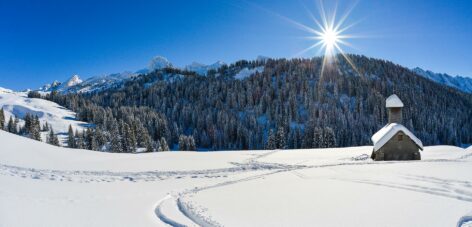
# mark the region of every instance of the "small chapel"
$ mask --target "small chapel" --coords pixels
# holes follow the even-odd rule
[[[405,106],[397,95],[393,94],[386,99],[386,107],[388,110],[388,123],[371,137],[373,144],[373,150],[371,158],[376,161],[403,160],[420,160],[421,158],[420,150],[423,150],[422,142],[409,130],[401,124],[402,122],[402,108]]]

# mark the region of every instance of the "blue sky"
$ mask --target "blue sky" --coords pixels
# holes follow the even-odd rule
[[[306,7],[318,18],[318,1],[238,0],[232,1],[212,0],[194,1],[190,0],[148,1],[91,1],[87,0],[53,1],[12,1],[0,0],[0,86],[15,89],[35,88],[55,80],[63,81],[75,73],[84,78],[96,75],[145,68],[152,56],[161,55],[167,57],[174,65],[181,66],[194,62],[212,63],[218,60],[230,62],[240,59],[253,59],[260,55],[275,57],[293,57],[314,42],[300,37],[310,35],[282,18],[286,17],[312,27],[316,27],[307,12]],[[342,14],[348,7],[355,6],[346,23],[359,22],[345,33],[365,37],[349,40],[353,47],[345,47],[344,51],[389,60],[408,67],[417,66],[439,72],[472,76],[472,1],[398,0],[394,1],[370,0],[338,0],[338,12]],[[311,57],[317,54],[316,50],[304,54],[300,57]],[[327,9],[333,8],[332,1],[324,1]]]

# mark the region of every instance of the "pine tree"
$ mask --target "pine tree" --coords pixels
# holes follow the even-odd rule
[[[80,143],[81,141],[82,145],[81,145],[83,149],[89,149],[88,138],[87,139],[87,134],[85,129],[83,129],[81,135]]]
[[[76,128],[75,135],[75,144],[77,149],[84,149],[85,147],[84,148],[84,143],[82,135],[79,133],[77,129]]]
[[[49,127],[50,129],[48,122],[45,122],[45,124],[43,124],[43,128],[42,131],[49,131]]]
[[[127,138],[127,142],[130,150],[128,151],[131,152],[136,152],[137,144],[137,142],[134,130],[132,129],[134,128],[130,128],[129,131],[128,137]]]
[[[160,141],[158,141],[156,142],[157,146],[156,144],[157,150],[158,152],[162,152],[163,150],[162,146],[161,145]]]
[[[41,141],[41,136],[40,129],[39,125],[38,125],[35,123],[31,130],[33,130],[30,133],[32,139],[39,141]]]
[[[136,150],[136,139],[134,133],[132,129],[128,124],[123,121],[122,122],[122,127],[121,125],[122,131],[122,140],[123,152],[128,153],[135,152]]]
[[[143,147],[146,148],[146,152],[153,152],[152,142],[151,141],[151,136],[150,138],[148,131],[143,128],[142,134],[139,134],[142,136],[138,136],[139,140],[138,145],[139,147]]]
[[[71,148],[77,148],[77,147],[74,134],[73,130],[71,125],[69,125],[68,134],[68,146]]]
[[[29,134],[33,131],[33,119],[30,114],[31,113],[26,113],[24,119],[25,122],[24,127],[24,133]]]
[[[7,126],[7,131],[11,133],[16,133],[15,125],[14,124],[13,118],[14,117],[10,116]]]
[[[0,130],[3,130],[5,127],[5,115],[3,107],[0,111]]]
[[[89,127],[86,132],[86,137],[88,149],[91,150],[97,151],[98,149],[98,147],[94,132]]]
[[[193,136],[191,135],[187,137],[187,141],[188,145],[187,146],[189,151],[196,151],[197,149],[195,141]]]
[[[39,119],[37,115],[34,116],[34,117],[30,115],[27,113],[25,117],[25,130],[29,135],[30,138],[36,140],[41,141],[41,128]],[[18,124],[18,119],[16,119],[15,124]]]
[[[112,152],[121,153],[123,152],[123,146],[121,141],[122,141],[119,134],[118,127],[112,127],[111,135],[110,148]],[[115,124],[116,126],[116,123]]]
[[[97,145],[97,150],[103,150],[103,147],[106,143],[106,139],[103,132],[100,128],[96,128],[94,131],[96,143]]]
[[[164,151],[170,151],[169,147],[164,137],[161,137],[160,142],[160,146],[163,152]]]
[[[13,123],[13,133],[18,134],[18,129],[19,119],[15,116]]]
[[[301,138],[300,140],[301,136],[300,129],[297,127],[294,134],[294,149],[296,149],[300,148],[301,142]]]
[[[326,127],[323,134],[324,134],[324,140],[325,146],[323,147],[330,148],[335,147],[336,145],[336,141],[335,134],[333,129],[329,127]]]
[[[58,138],[54,133],[53,128],[51,128],[49,134],[47,138],[47,143],[51,144],[52,145],[58,146],[60,145],[59,142]]]
[[[314,131],[313,140],[312,148],[318,148],[322,147],[322,131],[319,127],[315,127]]]
[[[268,150],[272,150],[276,149],[276,136],[274,134],[272,128],[269,132],[268,138],[267,140],[266,149]]]
[[[280,126],[277,132],[276,139],[276,148],[279,149],[286,149],[286,141],[284,129],[281,127]]]
[[[179,136],[179,141],[178,146],[179,144],[179,150],[182,151],[186,151],[188,150],[188,146],[187,148],[188,144],[187,141],[186,136],[182,135]]]

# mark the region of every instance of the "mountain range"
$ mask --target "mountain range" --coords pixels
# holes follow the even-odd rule
[[[463,91],[463,92],[472,93],[472,78],[470,77],[457,76],[453,76],[443,73],[435,73],[431,71],[422,69],[418,67],[412,69],[412,71],[419,75],[438,83],[441,84]]]
[[[112,87],[116,87],[120,85],[124,82],[134,77],[165,68],[177,68],[166,58],[161,56],[157,56],[150,60],[148,67],[133,72],[129,71],[104,75],[94,76],[83,81],[78,75],[74,75],[69,79],[63,82],[55,81],[49,84],[47,84],[36,90],[45,92],[56,91],[63,93],[85,93],[105,90]],[[467,93],[472,93],[472,78],[460,76],[453,76],[443,73],[437,73],[417,67],[410,70],[416,74],[440,84],[448,86]],[[208,65],[196,62],[194,62],[181,68],[183,70],[196,73],[197,75],[206,76],[209,71],[216,71],[227,63],[220,61]],[[243,79],[247,77],[263,70],[263,68],[251,69],[252,70],[246,68],[234,76],[237,79]],[[270,57],[259,56],[256,61],[266,61]]]
[[[82,81],[79,75],[74,75],[66,81],[62,82],[55,81],[49,84],[47,84],[36,90],[46,92],[55,91],[63,93],[87,93],[105,90],[109,88],[118,86],[125,81],[137,76],[142,75],[157,70],[168,68],[173,68],[172,63],[162,56],[157,56],[149,61],[148,67],[133,72],[129,71],[104,75],[94,76]],[[195,62],[182,68],[188,71],[194,72],[199,75],[204,76],[211,70],[216,70],[227,63],[220,61],[218,61],[212,64],[207,65]]]

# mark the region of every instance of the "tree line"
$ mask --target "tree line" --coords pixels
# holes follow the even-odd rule
[[[472,134],[468,129],[472,128],[472,99],[470,95],[436,83],[416,75],[408,69],[387,61],[368,58],[363,56],[349,55],[356,69],[341,58],[336,61],[337,65],[321,74],[322,58],[257,61],[240,61],[209,72],[207,77],[176,69],[163,69],[139,76],[120,85],[103,91],[83,94],[60,94],[53,92],[43,98],[56,102],[75,111],[79,120],[90,122],[106,134],[126,138],[130,137],[129,141],[112,141],[115,137],[107,137],[106,142],[115,144],[109,150],[117,152],[132,152],[136,147],[147,147],[150,143],[154,151],[159,149],[159,144],[164,142],[174,149],[234,150],[239,149],[286,149],[337,147],[367,145],[371,144],[370,137],[386,124],[387,114],[384,100],[391,94],[396,93],[405,104],[403,124],[417,135],[425,145],[446,144],[459,146],[472,143]],[[253,68],[263,66],[264,71],[242,80],[234,79],[234,75],[244,68]],[[145,138],[139,146],[136,137],[137,133]]]
[[[42,97],[39,93],[30,92],[30,97],[48,99],[75,111],[79,120],[90,122],[93,126],[82,132],[75,132],[74,137],[78,147],[116,152],[156,151],[173,149],[186,150],[286,149],[370,145],[370,136],[386,124],[387,114],[384,99],[395,92],[405,104],[403,124],[417,135],[425,145],[446,144],[461,146],[472,144],[471,132],[472,100],[471,95],[433,82],[417,75],[405,68],[390,62],[350,54],[355,70],[341,58],[336,61],[337,65],[321,74],[322,58],[304,59],[282,59],[262,61],[240,61],[209,72],[207,76],[199,76],[193,73],[176,69],[163,69],[139,76],[120,85],[103,91],[83,94],[61,94],[54,92]],[[242,80],[234,79],[234,75],[244,68],[253,68],[263,66],[264,71]],[[8,127],[8,123],[0,122],[2,128]],[[16,120],[12,118],[9,122],[14,125]]]
[[[48,132],[46,138],[46,142],[53,145],[57,146],[61,145],[60,144],[59,140],[52,127],[49,126],[48,122],[46,122],[41,126],[39,118],[37,115],[33,115],[29,113],[26,113],[23,119],[25,124],[20,125],[18,117],[10,116],[8,122],[6,122],[4,109],[2,108],[0,111],[0,129],[16,134],[24,136],[38,141],[42,141],[41,132]]]

